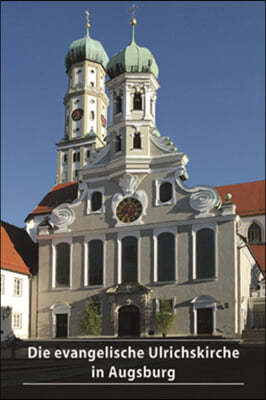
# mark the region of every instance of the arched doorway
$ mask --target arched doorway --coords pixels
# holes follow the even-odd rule
[[[140,314],[139,310],[136,306],[132,305],[127,305],[129,306],[124,306],[119,309],[118,314],[118,335],[121,336],[133,336],[135,337],[140,335]]]

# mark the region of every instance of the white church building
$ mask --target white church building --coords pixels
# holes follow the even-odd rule
[[[128,45],[109,59],[101,43],[91,37],[88,21],[85,36],[71,44],[66,57],[67,91],[64,97],[65,113],[64,137],[58,142],[57,184],[26,218],[27,232],[38,242],[39,254],[38,271],[32,280],[31,336],[39,338],[81,337],[80,322],[87,302],[91,297],[98,303],[102,318],[102,335],[111,337],[140,336],[144,337],[156,333],[155,314],[160,307],[160,300],[164,298],[169,300],[175,319],[169,335],[181,336],[204,335],[239,337],[246,324],[248,312],[248,301],[255,275],[255,287],[263,275],[255,255],[247,241],[249,227],[254,223],[261,229],[259,246],[264,242],[265,208],[259,211],[259,217],[250,214],[245,221],[238,210],[233,190],[206,186],[189,187],[186,166],[189,160],[185,153],[178,149],[166,132],[159,132],[156,123],[156,103],[159,86],[159,68],[151,51],[138,45],[135,39],[136,20],[131,18],[132,35]]]

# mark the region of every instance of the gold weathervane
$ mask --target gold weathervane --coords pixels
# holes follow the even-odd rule
[[[132,15],[131,21],[131,25],[134,26],[136,25],[136,21],[135,14],[136,10],[138,7],[134,4],[133,3],[130,11]]]
[[[90,25],[90,23],[89,18],[90,14],[88,10],[85,10],[86,18],[86,28],[89,29]]]

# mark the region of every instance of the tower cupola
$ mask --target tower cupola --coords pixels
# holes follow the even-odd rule
[[[106,52],[104,48],[100,42],[96,40],[91,38],[89,30],[89,22],[87,25],[86,33],[84,37],[78,40],[73,41],[70,46],[68,52],[66,56],[65,62],[67,73],[72,65],[78,62],[82,62],[86,60],[98,63],[102,65],[105,70],[107,66],[109,59]]]
[[[132,32],[131,43],[122,50],[114,55],[110,60],[107,65],[107,72],[111,79],[125,72],[131,73],[142,72],[149,72],[153,73],[157,80],[159,73],[159,69],[154,57],[149,49],[140,46],[136,44],[135,39],[135,34],[134,27],[136,23],[135,17],[131,19]]]

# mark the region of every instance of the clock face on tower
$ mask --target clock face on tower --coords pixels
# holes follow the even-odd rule
[[[119,203],[116,209],[116,215],[119,220],[124,223],[129,223],[133,222],[139,218],[142,212],[142,205],[140,201],[136,199],[131,197],[127,197]]]
[[[81,119],[83,115],[83,110],[79,108],[79,109],[74,110],[72,113],[72,119],[75,121],[77,121]]]

